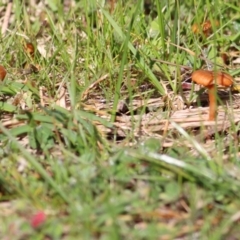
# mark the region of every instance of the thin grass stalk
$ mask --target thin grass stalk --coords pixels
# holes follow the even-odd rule
[[[160,94],[164,95],[166,94],[165,87],[159,81],[145,62],[143,57],[140,56],[138,52],[130,41],[128,41],[127,46],[128,44],[128,49],[131,51],[134,56],[137,56],[137,64],[140,69],[145,72],[146,76],[149,77],[149,78],[152,83],[157,89],[160,93]],[[125,35],[121,29],[117,24],[109,13],[103,9],[102,10],[102,11],[104,15],[112,26],[116,32],[121,38],[125,39],[126,37]]]
[[[122,82],[124,73],[124,67],[126,63],[128,52],[128,43],[130,38],[130,34],[132,27],[133,21],[133,17],[131,23],[132,24],[130,24],[125,41],[124,40],[123,55],[121,61],[121,63],[118,78],[116,84],[114,98],[113,107],[111,117],[111,121],[114,122],[115,120],[117,109],[118,104],[120,96],[121,92],[120,94],[121,86]]]
[[[175,9],[176,9],[175,13],[174,24],[172,38],[172,43],[176,44],[178,47],[180,44],[180,30],[179,32],[180,27],[179,12],[180,12],[179,5],[179,1],[177,0],[175,2]],[[179,57],[179,48],[177,48],[176,59],[177,66],[175,74],[174,89],[173,89],[175,93],[176,94],[179,88],[178,84],[179,85],[180,85],[178,80],[180,76],[180,69],[179,62],[178,62],[180,58]],[[175,46],[173,45],[171,45],[170,50],[170,55],[172,50],[173,52],[175,48]]]
[[[162,45],[163,55],[162,54],[163,59],[166,57],[164,57],[166,53],[166,45],[165,41],[166,37],[165,28],[165,21],[163,12],[162,8],[161,1],[156,1],[157,6],[158,18],[159,29],[161,37],[161,41]]]

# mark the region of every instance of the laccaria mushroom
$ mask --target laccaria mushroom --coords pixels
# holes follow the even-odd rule
[[[224,87],[230,87],[233,83],[233,79],[229,74],[222,72],[217,72],[206,70],[197,70],[192,73],[192,81],[207,88],[208,88],[209,100],[209,121],[214,121],[216,117],[217,109],[217,105],[216,92],[215,90],[217,85]]]
[[[209,37],[212,34],[213,30],[212,24],[210,20],[207,20],[200,25],[196,23],[192,25],[192,29],[193,33],[197,34],[201,34],[203,33],[205,37]],[[219,21],[215,20],[214,22],[213,20],[213,24],[216,29],[219,25]]]
[[[27,44],[26,42],[25,49],[26,51],[33,59],[35,50],[34,48],[34,45],[32,43],[28,42]]]
[[[0,65],[0,80],[3,81],[7,73],[4,67]]]

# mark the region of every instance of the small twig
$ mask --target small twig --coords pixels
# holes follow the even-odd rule
[[[30,40],[30,38],[24,34],[22,34],[18,32],[15,31],[15,32],[8,29],[6,30],[12,34],[14,34],[22,37],[27,40]]]
[[[8,27],[9,23],[9,21],[11,13],[13,3],[12,0],[10,0],[7,6],[7,7],[4,18],[2,26],[2,32],[1,30],[2,36],[4,36]]]

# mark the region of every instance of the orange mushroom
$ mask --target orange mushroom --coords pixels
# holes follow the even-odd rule
[[[229,74],[222,72],[217,72],[206,70],[197,70],[192,73],[192,81],[207,88],[208,88],[209,100],[209,121],[214,121],[216,117],[217,109],[217,103],[215,90],[215,86],[218,85],[225,87],[230,87],[233,83],[233,79]]]
[[[0,65],[0,80],[3,81],[7,73],[4,67]]]
[[[202,25],[203,32],[206,37],[210,36],[212,34],[213,28],[211,23],[210,20],[206,20],[208,21],[205,21]],[[215,20],[213,23],[215,27],[218,27],[219,25],[219,21]]]
[[[27,44],[26,42],[25,49],[26,51],[33,59],[35,50],[34,48],[34,45],[32,43],[28,42]]]
[[[206,36],[204,37],[209,37],[212,33],[213,28],[210,20],[207,20],[201,24],[201,26],[199,26],[199,24],[196,23],[192,25],[192,29],[193,33],[197,34],[202,33]],[[219,20],[218,22],[217,20],[213,22],[214,26],[217,27],[219,26]]]

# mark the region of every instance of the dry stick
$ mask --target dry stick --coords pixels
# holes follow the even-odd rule
[[[1,30],[2,36],[4,36],[8,27],[9,23],[9,21],[11,13],[13,3],[12,0],[10,0],[7,6],[6,12],[4,18],[2,26],[2,32]]]

